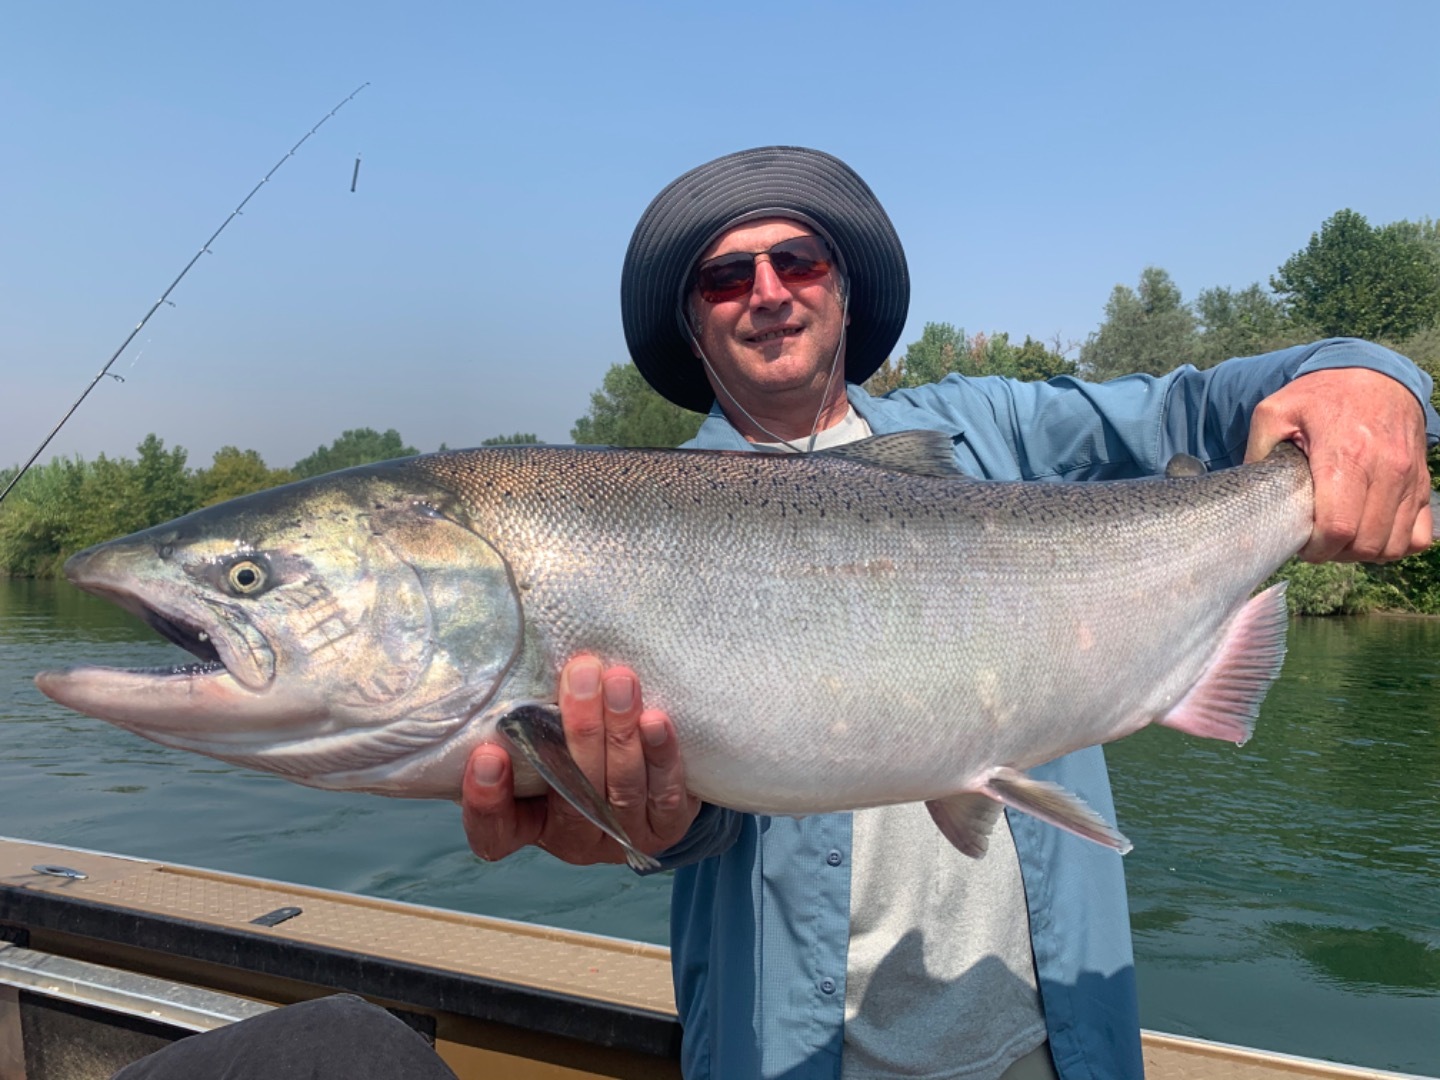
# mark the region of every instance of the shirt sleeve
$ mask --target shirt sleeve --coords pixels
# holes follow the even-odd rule
[[[1380,372],[1407,386],[1425,410],[1427,435],[1432,446],[1440,439],[1440,418],[1430,406],[1431,378],[1403,356],[1377,345],[1355,339],[1337,338],[1226,362],[1202,371],[1188,365],[1161,377],[1134,374],[1098,384],[1062,376],[1043,383],[1025,383],[1007,379],[950,377],[940,383],[891,395],[937,412],[955,411],[957,425],[988,411],[992,434],[1005,441],[1025,479],[1106,479],[1158,473],[1175,453],[1189,453],[1215,469],[1242,462],[1253,409],[1259,402],[1298,377],[1321,370],[1359,366]]]
[[[670,870],[721,854],[734,844],[740,832],[742,816],[740,812],[705,803],[684,837],[679,842],[657,856],[661,870]],[[652,873],[660,871],[643,871],[640,873]]]

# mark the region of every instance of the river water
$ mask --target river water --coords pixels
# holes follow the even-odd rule
[[[1108,748],[1122,827],[1136,845],[1126,860],[1144,1025],[1159,1030],[1440,1077],[1440,620],[1373,618],[1294,621],[1285,671],[1265,703],[1256,737],[1243,748],[1152,729]],[[666,944],[668,881],[639,878],[620,867],[570,868],[535,850],[489,866],[469,855],[454,806],[313,791],[153,744],[54,706],[30,684],[36,670],[82,662],[138,667],[172,662],[180,653],[127,615],[60,583],[0,581],[0,835],[100,849]]]

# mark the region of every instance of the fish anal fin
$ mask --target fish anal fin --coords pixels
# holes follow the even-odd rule
[[[816,453],[851,460],[893,471],[926,476],[963,476],[954,459],[954,444],[951,437],[937,430],[912,430],[873,436],[855,442],[827,448]]]
[[[1130,841],[1073,793],[1054,783],[1038,780],[1010,767],[1001,766],[990,769],[980,791],[1012,809],[1023,812],[1080,837],[1113,849],[1122,855],[1130,851],[1133,846]]]
[[[940,799],[927,801],[925,805],[935,823],[947,840],[963,854],[976,859],[983,857],[988,848],[989,836],[1002,809],[1001,804],[986,794],[977,792],[967,792]]]
[[[659,862],[635,847],[607,804],[572,758],[567,745],[558,709],[555,705],[537,702],[511,704],[495,725],[511,747],[540,774],[549,785],[589,821],[619,843],[626,853],[626,861],[633,869],[647,871],[660,870]]]
[[[1288,615],[1285,603],[1286,582],[1281,582],[1250,599],[1233,619],[1205,673],[1158,723],[1193,735],[1243,744],[1251,737],[1261,701],[1279,673],[1285,656]]]

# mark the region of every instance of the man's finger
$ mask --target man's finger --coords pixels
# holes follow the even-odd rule
[[[647,830],[647,766],[638,726],[642,708],[639,680],[629,668],[618,667],[607,670],[603,678],[603,698],[605,705],[606,751],[606,796],[619,822],[633,842],[643,842]]]
[[[1250,463],[1262,460],[1282,441],[1294,441],[1302,450],[1306,450],[1300,430],[1288,417],[1277,415],[1268,399],[1254,410],[1248,434],[1244,462]]]
[[[544,820],[544,804],[538,800],[515,801],[513,789],[513,771],[505,749],[492,744],[482,744],[471,754],[462,783],[462,820],[470,847],[481,858],[492,861],[503,858],[538,839]]]
[[[663,849],[677,842],[684,835],[699,809],[699,802],[686,788],[685,771],[674,727],[665,713],[652,709],[643,713],[638,723],[644,749],[649,793],[647,811],[650,831]]]
[[[1427,494],[1426,502],[1414,523],[1409,543],[1408,553],[1415,554],[1425,550],[1435,541],[1434,530],[1435,525],[1433,511]]]
[[[1374,479],[1364,494],[1364,507],[1355,537],[1339,558],[1351,561],[1378,562],[1397,558],[1403,552],[1413,527],[1415,508],[1409,497],[1408,486],[1397,476],[1382,473]]]
[[[1366,507],[1366,491],[1369,480],[1351,462],[1322,460],[1318,456],[1310,458],[1310,466],[1314,480],[1314,525],[1310,539],[1300,553],[1305,560],[1318,563],[1334,559],[1350,548],[1358,536]]]
[[[562,670],[558,697],[567,746],[573,759],[602,798],[606,790],[606,757],[604,709],[601,693],[601,664],[595,656],[581,655],[571,659]],[[552,792],[548,798],[549,818],[546,830],[547,846],[556,851],[580,844],[594,844],[599,831],[564,799]]]
[[[1390,534],[1380,558],[1383,562],[1395,561],[1415,552],[1414,539],[1421,530],[1422,519],[1427,523],[1423,526],[1427,531],[1430,514],[1429,499],[1430,491],[1428,470],[1422,479],[1410,481],[1390,524]]]

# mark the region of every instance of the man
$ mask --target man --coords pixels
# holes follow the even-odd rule
[[[685,1027],[684,1064],[687,1077],[861,1078],[886,1076],[1119,1078],[1141,1076],[1135,989],[1121,862],[1114,854],[1018,814],[998,829],[985,860],[967,860],[944,843],[921,807],[904,806],[802,819],[757,817],[701,805],[686,793],[675,728],[668,716],[644,708],[636,673],[582,656],[565,665],[559,695],[571,750],[638,846],[676,868],[671,928],[677,1002]],[[1362,342],[1334,340],[1157,379],[1136,375],[1098,386],[1063,377],[1042,385],[960,377],[875,399],[859,387],[893,350],[905,321],[909,288],[904,254],[891,223],[869,188],[843,162],[809,149],[770,147],[733,154],[693,169],[657,195],[635,229],[622,276],[622,315],[632,358],[652,386],[671,401],[708,414],[693,446],[718,449],[811,450],[874,434],[918,428],[945,431],[963,472],[990,478],[1065,481],[1149,475],[1182,450],[1217,468],[1261,457],[1280,440],[1294,440],[1309,456],[1316,487],[1316,522],[1306,558],[1388,560],[1425,548],[1431,535],[1426,446],[1440,436],[1440,419],[1427,406],[1431,381],[1400,356]],[[506,751],[492,745],[475,751],[463,796],[466,831],[478,855],[496,859],[532,842],[571,862],[620,861],[621,851],[558,798],[515,802]],[[1036,769],[1114,820],[1102,751],[1091,747]]]

